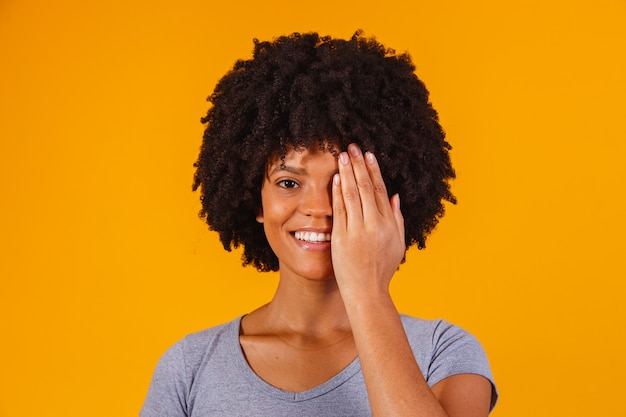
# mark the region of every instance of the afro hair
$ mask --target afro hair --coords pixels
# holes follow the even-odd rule
[[[317,33],[293,34],[276,38],[271,42],[254,40],[253,59],[237,61],[234,66],[218,83],[208,101],[212,104],[202,121],[206,126],[195,172],[193,190],[200,189],[202,208],[200,214],[212,230],[217,231],[226,250],[243,246],[242,264],[255,266],[259,271],[276,271],[279,267],[278,259],[268,244],[263,228],[255,219],[261,208],[261,189],[268,163],[272,158],[285,156],[289,148],[300,149],[319,146],[330,151],[333,146],[344,150],[350,142],[376,154],[389,194],[398,193],[402,202],[407,248],[416,243],[419,249],[424,248],[426,238],[444,214],[444,201],[456,203],[448,182],[455,177],[449,155],[450,147],[429,99],[429,92],[415,74],[415,68],[408,53],[399,54],[357,31],[350,40],[321,37]]]

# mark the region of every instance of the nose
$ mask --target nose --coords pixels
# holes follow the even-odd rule
[[[326,187],[317,187],[309,189],[303,196],[301,204],[301,210],[306,216],[319,217],[332,217],[332,199],[330,186]]]

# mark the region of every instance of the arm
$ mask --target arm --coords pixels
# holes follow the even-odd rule
[[[364,157],[358,147],[350,145],[348,154],[342,153],[339,159],[339,175],[333,180],[333,220],[332,253],[335,275],[349,318],[361,362],[373,416],[483,417],[488,415],[491,391],[490,383],[481,376],[463,374],[444,379],[431,390],[424,378],[411,349],[399,316],[388,291],[389,284],[405,252],[404,225],[397,194],[388,202],[386,189],[377,163],[373,155],[368,152]]]
[[[185,362],[183,348],[183,340],[172,346],[163,354],[158,363],[154,372],[150,386],[142,408],[140,412],[140,417],[187,417],[187,394],[189,390],[188,378],[185,367]]]

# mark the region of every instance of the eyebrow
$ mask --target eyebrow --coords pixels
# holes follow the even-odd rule
[[[296,175],[307,175],[307,171],[303,169],[299,169],[299,168],[283,164],[280,164],[270,172],[267,175],[268,177],[276,173],[281,172],[287,172]],[[338,169],[333,171],[333,175],[339,172]]]
[[[268,176],[270,176],[276,173],[281,171],[285,171],[291,173],[295,175],[305,175],[307,171],[298,168],[282,164],[280,164],[269,173]]]

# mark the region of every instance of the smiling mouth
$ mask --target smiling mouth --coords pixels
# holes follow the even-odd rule
[[[310,232],[295,232],[295,239],[311,243],[315,243],[330,242],[331,240],[331,233],[322,233]]]

